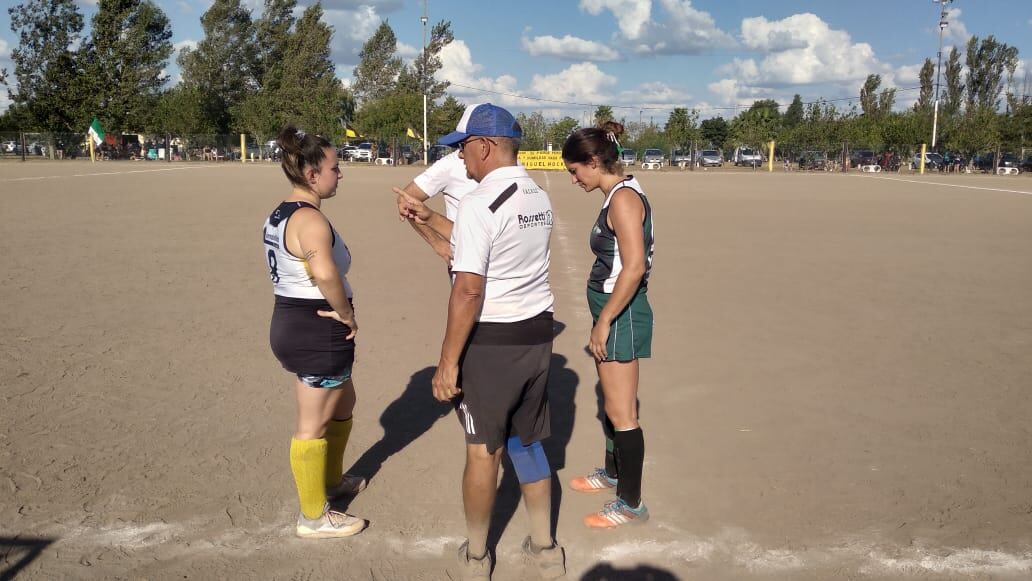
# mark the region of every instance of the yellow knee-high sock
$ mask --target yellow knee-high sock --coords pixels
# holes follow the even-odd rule
[[[343,457],[353,425],[353,417],[345,420],[332,420],[328,425],[325,436],[327,443],[325,482],[327,487],[337,486],[340,482],[343,469]]]
[[[309,519],[314,519],[321,516],[327,500],[325,490],[324,483],[327,453],[327,439],[301,440],[292,438],[290,450],[290,462],[298,493],[302,513]]]

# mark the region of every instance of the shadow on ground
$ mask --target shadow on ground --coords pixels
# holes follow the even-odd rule
[[[13,580],[18,573],[23,570],[34,560],[41,555],[44,550],[57,539],[49,538],[24,538],[16,536],[14,537],[0,537],[0,581],[6,581]]]

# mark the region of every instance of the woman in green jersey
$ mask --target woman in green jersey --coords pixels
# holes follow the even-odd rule
[[[605,466],[571,481],[571,488],[581,492],[603,492],[615,489],[617,498],[583,520],[591,528],[613,528],[623,525],[648,521],[649,513],[641,498],[641,483],[644,454],[644,440],[637,414],[639,359],[651,356],[653,314],[646,294],[653,253],[652,209],[638,181],[631,175],[623,176],[619,140],[624,126],[608,121],[601,128],[585,128],[572,133],[563,147],[562,156],[574,184],[588,192],[600,191],[605,200],[590,234],[590,246],[595,257],[587,285],[587,300],[594,322],[588,346],[595,359],[604,399],[606,445]]]

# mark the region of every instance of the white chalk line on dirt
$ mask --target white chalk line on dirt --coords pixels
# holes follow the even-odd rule
[[[672,527],[656,523],[661,530],[678,534],[679,540],[640,539],[609,544],[586,556],[568,536],[565,543],[569,560],[575,562],[658,563],[689,566],[730,564],[753,573],[771,573],[846,566],[866,575],[887,574],[903,575],[914,574],[1016,575],[1032,573],[1032,553],[1021,554],[973,548],[935,547],[920,543],[901,547],[862,541],[796,551],[784,549],[768,549],[750,540],[746,531],[728,529],[710,538],[685,535]],[[173,523],[158,522],[139,525],[128,524],[98,527],[75,527],[65,531],[59,542],[104,547],[120,547],[137,550],[183,544],[189,531],[204,528],[200,522]],[[268,526],[258,530],[233,529],[203,542],[192,542],[172,550],[181,554],[212,551],[223,552],[234,550],[248,552],[269,548],[268,543],[281,544],[285,537],[291,537],[291,526]],[[420,537],[391,535],[358,536],[352,542],[385,545],[397,554],[413,558],[437,558],[447,554],[464,539],[459,536]],[[512,547],[501,552],[508,556],[518,555],[519,549]]]
[[[710,538],[691,538],[668,542],[653,540],[629,541],[606,546],[595,555],[602,561],[632,562],[649,561],[686,565],[690,564],[730,562],[751,572],[764,573],[794,571],[841,566],[853,563],[861,574],[889,574],[960,573],[968,575],[1032,573],[1032,554],[1017,554],[970,548],[944,548],[922,547],[886,548],[867,543],[854,543],[842,546],[798,551],[779,549],[767,549],[735,535]]]
[[[195,169],[210,169],[214,166],[205,166],[197,165],[195,166],[187,166],[168,168],[106,172],[43,176],[12,178],[8,178],[0,179],[0,181],[5,182],[33,181],[75,177],[85,177],[100,176],[119,175],[143,173],[181,171]]]
[[[975,186],[934,181],[909,179],[884,176],[871,175],[849,174],[848,177],[876,179],[911,183],[941,187],[948,187],[979,190],[1021,194],[1021,195],[1032,196],[1032,192],[1027,191],[988,187],[982,186]]]

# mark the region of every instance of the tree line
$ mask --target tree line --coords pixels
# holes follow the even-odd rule
[[[171,88],[166,70],[173,51],[169,18],[153,0],[99,0],[87,35],[83,16],[74,0],[27,0],[8,9],[19,44],[12,52],[13,71],[0,71],[0,81],[7,85],[12,105],[0,118],[0,130],[82,133],[95,115],[108,132],[196,135],[248,133],[260,141],[270,140],[287,121],[341,142],[352,132],[370,139],[389,140],[422,130],[422,94],[428,94],[428,131],[431,138],[450,132],[463,112],[463,105],[447,92],[450,83],[434,78],[441,67],[440,51],[454,39],[449,21],[434,24],[426,48],[408,65],[398,56],[397,36],[385,20],[363,45],[350,88],[337,79],[331,54],[333,28],[324,22],[322,6],[317,3],[298,13],[296,0],[265,0],[260,14],[254,15],[241,0],[215,0],[201,18],[203,37],[195,46],[181,49],[177,58],[182,78]],[[728,149],[740,144],[758,146],[774,139],[786,155],[806,149],[836,150],[843,145],[909,153],[917,144],[930,142],[935,95],[935,64],[927,58],[919,73],[920,86],[910,89],[882,88],[880,75],[870,75],[860,88],[858,98],[844,105],[823,99],[805,104],[798,94],[787,107],[772,100],[759,100],[726,119],[721,115],[700,120],[700,111],[682,107],[673,109],[663,125],[618,119],[611,105],[597,106],[592,121],[621,120],[628,130],[624,148],[687,149],[692,146]],[[954,46],[944,62],[939,107],[938,148],[969,154],[987,150],[1018,148],[1032,143],[1032,78],[1028,73],[1017,88],[1018,49],[991,37],[971,37],[963,52]],[[520,114],[525,149],[557,148],[580,123],[570,116],[553,121],[538,112]],[[904,111],[895,107],[899,91],[918,90],[916,103]]]

